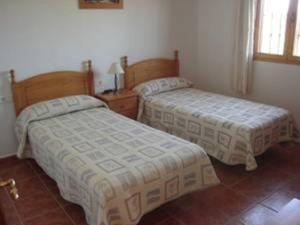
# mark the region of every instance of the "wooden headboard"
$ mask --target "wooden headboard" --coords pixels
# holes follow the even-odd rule
[[[14,70],[10,70],[12,83],[12,91],[15,108],[16,115],[19,115],[22,110],[27,107],[35,103],[43,101],[67,96],[84,94],[93,96],[95,92],[94,83],[94,74],[92,68],[92,62],[88,60],[88,72],[65,71],[61,71],[42,74],[33,77],[16,83]]]
[[[125,89],[131,89],[141,83],[152,80],[162,78],[171,77],[175,77],[179,76],[179,52],[175,50],[175,55],[174,59],[164,59],[162,58],[145,60],[134,64],[128,67],[128,58],[126,55],[124,58],[124,63],[123,61],[125,73],[124,81],[125,80]]]

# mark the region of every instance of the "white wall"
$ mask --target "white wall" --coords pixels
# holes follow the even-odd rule
[[[119,60],[120,56],[128,55],[131,62],[151,57],[172,55],[171,39],[172,15],[172,0],[125,0],[125,10],[78,10],[78,0],[0,0],[0,95],[10,96],[10,91],[7,71],[12,68],[16,70],[17,79],[20,80],[39,73],[68,69],[81,70],[81,63],[85,60],[92,58],[96,75],[98,91],[114,86],[112,80],[106,73],[111,63]],[[16,152],[16,141],[13,133],[14,113],[12,103],[0,104],[0,157]],[[98,85],[100,80],[103,85]]]
[[[181,51],[190,53],[183,55],[182,63],[186,64],[182,66],[182,74],[192,79],[201,89],[230,95],[234,95],[231,84],[231,77],[233,68],[234,30],[236,6],[236,0],[190,0],[184,1],[176,0],[177,4],[177,13],[184,12],[181,17],[183,26],[179,26],[175,27],[177,36]],[[248,98],[256,101],[275,105],[289,109],[294,115],[300,126],[300,66],[283,64],[260,62],[255,62],[255,70],[253,92]],[[181,10],[181,8],[185,9],[189,8],[190,11]],[[190,65],[188,64],[193,64],[197,67]],[[194,40],[191,36],[195,37]]]
[[[173,49],[178,49],[180,52],[180,62],[181,74],[197,83],[198,79],[195,79],[195,76],[198,70],[199,57],[199,51],[197,51],[197,46],[199,38],[198,33],[199,27],[197,22],[198,20],[198,10],[197,5],[199,0],[173,0],[174,4],[173,7],[172,30],[171,28],[172,36],[172,43]]]

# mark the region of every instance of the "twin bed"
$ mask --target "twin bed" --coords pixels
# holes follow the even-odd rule
[[[110,111],[104,103],[94,97],[94,87],[92,67],[89,60],[87,73],[66,71],[40,75],[17,83],[12,70],[12,87],[17,116],[16,131],[20,144],[17,155],[21,158],[33,157],[47,174],[55,180],[64,198],[83,207],[88,223],[92,225],[136,225],[144,214],[164,204],[185,194],[220,184],[207,153],[229,165],[245,164],[248,171],[256,168],[255,156],[260,155],[271,146],[282,141],[298,140],[298,133],[290,113],[284,109],[214,94],[191,88],[191,82],[179,77],[179,67],[178,52],[175,52],[175,60],[157,59],[147,60],[128,67],[127,56],[124,63],[126,73],[125,78],[125,88],[136,90],[140,96],[139,120],[144,123],[137,122]]]
[[[191,82],[183,78],[179,78],[179,64],[178,53],[176,50],[174,59],[155,59],[147,60],[128,66],[128,60],[126,56],[124,62],[126,72],[125,77],[125,85],[127,89],[133,89],[139,93],[140,99],[139,113],[138,120],[150,126],[180,137],[203,147],[206,153],[228,165],[245,164],[246,170],[250,171],[257,168],[255,157],[262,154],[271,147],[281,142],[290,141],[299,141],[299,134],[292,116],[290,112],[281,108],[216,94],[207,92],[193,88]]]
[[[203,149],[199,146],[124,117],[109,110],[103,102],[92,97],[93,93],[93,75],[90,61],[88,67],[88,73],[81,73],[69,71],[39,75],[24,81],[16,82],[12,70],[12,87],[17,116],[16,131],[20,145],[18,151],[18,158],[32,157],[50,177],[56,181],[62,195],[65,199],[82,206],[85,212],[88,224],[95,225],[136,225],[143,215],[167,202],[194,191],[204,189],[219,183],[218,179],[209,158]]]

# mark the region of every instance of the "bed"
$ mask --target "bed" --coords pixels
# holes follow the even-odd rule
[[[125,84],[127,89],[135,89],[140,95],[138,120],[150,126],[167,132],[202,146],[207,153],[213,157],[228,165],[232,165],[245,164],[246,170],[250,171],[257,168],[255,157],[262,154],[274,145],[281,142],[299,140],[299,134],[292,116],[290,112],[281,108],[217,94],[212,93],[193,88],[191,82],[183,78],[179,78],[179,65],[178,50],[175,53],[175,59],[152,59],[143,61],[129,66],[127,57],[124,58],[125,73]]]
[[[184,140],[147,126],[110,111],[104,103],[94,97],[93,74],[90,61],[88,67],[88,73],[67,71],[44,74],[19,82],[15,81],[14,73],[12,70],[12,87],[17,116],[16,131],[19,142],[18,158],[33,158],[48,175],[55,180],[63,198],[79,205],[84,209],[88,225],[136,225],[142,216],[165,203],[191,192],[220,184],[209,158],[203,149]]]

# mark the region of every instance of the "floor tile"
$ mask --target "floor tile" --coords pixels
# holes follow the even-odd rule
[[[257,163],[260,165],[260,166],[274,163],[274,161],[275,161],[282,158],[286,153],[284,150],[284,149],[277,145],[278,146],[273,147],[269,149],[264,153],[256,158]]]
[[[165,221],[170,218],[170,214],[166,209],[162,208],[159,208],[143,216],[138,225],[152,225],[157,224],[163,221]]]
[[[56,209],[56,210],[48,212],[42,215],[26,221],[24,224],[25,225],[73,225],[73,223],[66,214],[61,210],[63,209]]]
[[[13,203],[5,189],[1,189],[3,190],[0,190],[0,209],[3,212],[5,221],[6,221],[7,225],[21,225],[21,221],[19,218],[19,216]]]
[[[28,161],[28,162],[31,167],[32,167],[35,172],[41,175],[46,175],[44,171],[42,169],[37,163],[35,160],[31,159]]]
[[[227,188],[223,186],[219,186],[213,190],[212,191],[212,195],[208,194],[206,198],[201,198],[197,197],[198,201],[203,203],[212,208],[217,209],[221,211],[230,217],[233,217],[240,214],[240,213],[254,205],[255,201],[253,201],[253,198],[249,198],[236,193],[234,191]]]
[[[202,207],[194,207],[187,211],[183,211],[181,210],[176,212],[173,216],[178,220],[184,224],[187,225],[222,225],[227,223],[229,219],[226,215],[219,211],[215,209],[202,205]]]
[[[30,197],[32,194],[33,193],[47,192],[47,190],[45,186],[38,177],[31,177],[33,178],[26,179],[17,183],[17,187],[20,198],[20,199]]]
[[[56,202],[49,192],[40,192],[38,193],[32,193],[31,197],[23,198],[19,199],[15,204],[17,208],[19,214],[24,221],[35,217],[40,216],[53,210],[54,209],[59,207],[58,203]]]
[[[183,210],[187,210],[191,208],[192,206],[191,202],[195,199],[196,192],[195,192],[192,194],[183,196],[168,203],[164,205],[164,207],[168,212],[173,213],[173,212],[181,209]]]
[[[84,225],[88,224],[86,222],[84,211],[80,206],[73,204],[69,204],[64,208],[67,214],[71,217],[73,222],[77,225]]]
[[[231,220],[224,225],[245,225],[238,219],[233,219]]]
[[[294,198],[292,195],[284,191],[279,191],[274,194],[267,199],[262,202],[261,204],[265,206],[278,212],[287,204]]]
[[[65,200],[61,195],[58,187],[56,183],[53,179],[46,175],[40,175],[40,178],[44,184],[50,192],[51,194],[62,207],[63,207],[67,205],[71,204],[71,203]]]
[[[183,225],[183,224],[174,218],[170,217],[172,218],[169,218],[157,224],[158,225]]]
[[[284,185],[281,189],[282,190],[290,194],[293,198],[297,198],[300,199],[300,176],[296,178],[291,180]]]
[[[18,183],[26,179],[33,178],[31,177],[36,177],[37,175],[35,172],[28,163],[18,163],[18,165],[11,166],[9,170],[4,170],[0,171],[0,174],[3,180],[6,180],[12,178]]]
[[[264,199],[268,197],[274,193],[288,181],[289,179],[288,175],[273,167],[266,167],[262,169],[260,169],[256,172],[254,172],[255,174],[242,181],[236,185],[235,184],[232,188],[239,193],[242,194],[247,197],[253,198],[259,201]]]
[[[232,186],[245,179],[248,175],[249,174],[245,171],[245,167],[243,166],[235,166],[231,167],[227,165],[223,164],[219,162],[213,161],[213,164],[215,168],[216,172],[217,175],[223,184],[227,186]]]
[[[43,184],[44,182],[44,184],[48,189],[52,189],[57,187],[57,185],[55,181],[47,175],[46,174],[44,175],[39,175],[39,176],[41,180]]]
[[[10,170],[13,167],[24,164],[27,164],[27,160],[21,160],[14,156],[6,158],[3,159],[0,159],[0,173],[6,170]]]
[[[292,147],[294,148],[281,149],[280,154],[278,153],[277,157],[274,157],[273,165],[277,168],[284,172],[289,174],[291,176],[295,176],[300,175],[300,152],[299,148],[296,148]]]
[[[221,186],[217,186],[210,189],[205,190],[201,192],[196,192],[192,194],[187,198],[185,204],[179,205],[179,204],[172,207],[168,206],[167,210],[170,210],[172,214],[175,218],[181,222],[186,225],[219,225],[223,224],[229,220],[229,216],[225,213],[215,204],[214,197],[218,195],[219,191],[222,187]]]
[[[53,188],[49,189],[49,190],[51,194],[61,207],[64,207],[70,204],[72,204],[72,203],[66,200],[62,197],[58,188],[59,187],[57,187]]]
[[[275,214],[292,198],[300,198],[300,145],[287,145],[285,146],[276,146],[261,156],[257,158],[259,165],[258,169],[252,172],[246,172],[244,166],[227,166],[215,160],[212,160],[218,175],[223,184],[208,189],[191,193],[164,205],[142,217],[139,225],[262,225],[268,217]],[[80,207],[64,200],[61,196],[55,181],[48,177],[36,163],[34,160],[19,160],[15,157],[11,157],[0,161],[0,177],[16,179],[18,188],[21,196],[18,201],[12,201],[8,194],[7,190],[0,192],[0,204],[5,213],[5,217],[9,219],[9,225],[86,225],[84,212]]]
[[[246,212],[240,216],[241,221],[246,225],[264,225],[267,220],[269,220],[269,218],[277,214],[276,213],[276,212],[261,205],[258,205]]]

